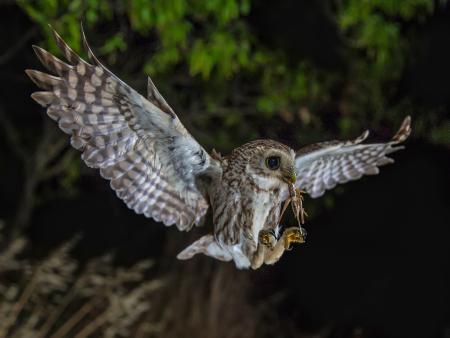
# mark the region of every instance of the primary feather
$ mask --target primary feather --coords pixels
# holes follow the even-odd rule
[[[364,175],[371,175],[378,174],[379,170],[378,167],[393,162],[387,155],[403,148],[402,146],[394,146],[403,141],[409,136],[411,131],[410,122],[410,117],[406,117],[399,130],[393,138],[388,143],[362,144],[369,134],[367,130],[359,137],[353,140],[347,141],[334,141],[318,143],[302,148],[297,152],[295,161],[297,173],[297,178],[296,186],[305,191],[313,198],[319,197],[323,195],[325,191],[333,188],[337,185],[361,178]]]

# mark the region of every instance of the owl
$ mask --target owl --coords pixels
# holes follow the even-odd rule
[[[83,60],[53,31],[55,40],[66,62],[37,46],[32,46],[38,58],[53,75],[36,70],[26,70],[27,74],[42,91],[32,93],[32,98],[47,109],[48,116],[56,121],[61,130],[70,135],[71,145],[80,151],[82,160],[90,167],[99,169],[101,176],[110,181],[110,186],[129,208],[168,226],[175,224],[180,231],[187,231],[202,224],[208,211],[212,214],[213,225],[211,233],[200,238],[178,254],[178,259],[188,259],[199,253],[224,261],[233,261],[238,269],[258,268],[264,264],[274,264],[293,243],[304,242],[306,233],[298,226],[284,229],[280,227],[281,205],[291,196],[289,187],[299,188],[314,198],[342,183],[379,173],[378,167],[394,161],[386,155],[403,148],[397,145],[410,135],[410,118],[406,117],[397,133],[386,143],[364,144],[368,131],[354,140],[323,142],[295,150],[274,140],[258,140],[242,145],[223,157],[213,150],[211,155],[193,138],[148,77],[147,97],[141,95],[117,77],[96,58],[88,44],[82,28],[83,41],[90,63]]]

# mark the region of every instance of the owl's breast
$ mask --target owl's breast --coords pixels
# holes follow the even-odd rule
[[[245,181],[225,181],[218,183],[214,192],[211,196],[211,203],[213,215],[214,229],[214,236],[219,245],[230,254],[238,267],[243,268],[249,267],[251,258],[256,250],[258,245],[259,232],[263,229],[273,229],[277,231],[280,211],[281,199],[283,193],[282,189],[265,190],[257,187]]]
[[[256,246],[260,230],[274,228],[278,225],[278,219],[280,211],[281,197],[281,189],[267,190],[256,189],[251,184],[247,184],[243,183],[237,186],[224,184],[217,189],[211,200],[216,239],[224,245],[233,245],[247,241],[251,241]]]
[[[251,224],[251,230],[252,238],[255,242],[257,244],[259,233],[262,229],[271,229],[276,227],[279,215],[279,208],[280,202],[277,193],[268,193],[264,192],[260,193],[254,195],[252,206],[253,212],[253,216]]]

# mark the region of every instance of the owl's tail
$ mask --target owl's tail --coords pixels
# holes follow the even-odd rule
[[[209,234],[202,237],[190,245],[177,255],[177,258],[181,260],[186,260],[191,258],[195,255],[201,253],[219,260],[224,261],[229,261],[233,259],[229,252],[225,250],[218,244],[213,235]]]

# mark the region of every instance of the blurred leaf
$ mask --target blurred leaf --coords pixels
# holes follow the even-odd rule
[[[144,85],[145,77],[143,73],[158,77],[158,85],[166,90],[172,105],[183,114],[183,120],[195,134],[207,142],[207,148],[230,149],[251,138],[261,137],[261,125],[271,125],[264,131],[264,137],[271,133],[290,136],[295,142],[314,141],[335,133],[337,128],[341,138],[349,137],[366,128],[368,123],[395,123],[408,112],[422,111],[421,116],[415,127],[416,134],[440,144],[450,144],[447,122],[442,118],[443,110],[433,111],[410,104],[405,106],[406,98],[397,99],[397,90],[407,67],[414,62],[412,33],[407,30],[429,20],[448,1],[418,0],[376,0],[372,1],[350,0],[338,2],[333,13],[338,36],[345,44],[342,52],[345,65],[337,69],[325,69],[302,55],[292,61],[288,50],[268,46],[255,33],[247,17],[252,14],[252,0],[136,0],[112,2],[105,0],[17,0],[17,4],[40,28],[44,38],[43,47],[59,54],[47,24],[52,24],[76,52],[81,50],[80,31],[79,27],[82,20],[92,35],[98,34],[97,43],[100,53],[108,56],[109,63],[124,69],[123,73],[136,78],[134,83]],[[59,185],[68,195],[80,174],[78,167],[70,165]],[[222,129],[210,137],[208,131],[219,125]],[[336,121],[322,123],[331,116]],[[258,121],[255,125],[247,121]]]

